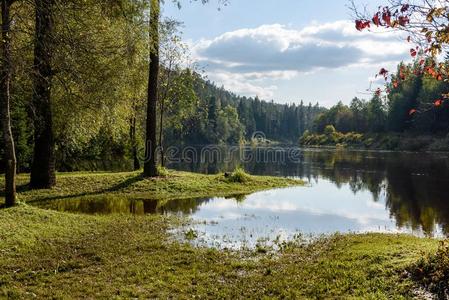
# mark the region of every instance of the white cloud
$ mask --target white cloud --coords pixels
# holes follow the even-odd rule
[[[276,88],[275,82],[265,86],[262,82],[281,80],[290,80],[302,74],[315,72],[319,70],[328,69],[336,70],[351,67],[365,67],[373,65],[390,65],[400,61],[407,57],[409,46],[400,37],[397,32],[383,32],[375,27],[372,31],[357,32],[353,23],[348,21],[338,21],[332,23],[314,24],[301,29],[293,29],[279,24],[265,25],[255,28],[240,29],[235,31],[225,33],[213,39],[200,41],[192,46],[193,54],[196,60],[207,69],[210,78],[239,94],[248,95],[257,95],[264,98],[271,98]]]
[[[245,74],[236,74],[228,72],[213,72],[208,76],[210,80],[218,83],[224,85],[228,89],[233,92],[243,96],[251,97],[256,95],[263,99],[272,99],[275,91],[277,90],[277,86],[273,85],[267,86],[258,85],[257,80],[250,80],[251,76],[260,76],[256,73],[252,74],[251,73]]]

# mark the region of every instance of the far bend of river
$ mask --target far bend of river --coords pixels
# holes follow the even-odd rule
[[[190,216],[195,222],[189,227],[196,232],[200,241],[209,246],[228,247],[253,246],[262,239],[275,239],[288,240],[297,234],[314,235],[351,232],[361,233],[370,232],[408,233],[420,236],[442,237],[449,236],[449,154],[443,153],[439,154],[415,153],[318,150],[302,150],[295,161],[251,161],[242,164],[240,159],[236,158],[220,163],[209,162],[185,163],[173,163],[168,166],[174,169],[206,173],[215,173],[232,169],[241,163],[249,173],[256,175],[270,175],[299,178],[307,182],[309,186],[265,191],[232,199],[215,198],[203,199],[177,200],[162,204],[152,201],[117,199],[96,199],[71,202],[70,200],[58,201],[44,204],[45,207],[61,210],[88,213],[157,213]]]

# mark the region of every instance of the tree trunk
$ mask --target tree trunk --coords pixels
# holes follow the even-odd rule
[[[53,20],[52,11],[55,0],[35,0],[36,22],[35,34],[33,95],[34,131],[34,156],[31,171],[31,187],[36,189],[45,188],[50,188],[56,184],[55,167],[55,144],[53,132],[51,101],[51,90],[53,73],[51,64],[52,58],[53,30]]]
[[[137,121],[136,114],[136,106],[137,105],[133,104],[133,111],[132,116],[130,119],[130,137],[132,150],[133,162],[133,166],[134,170],[139,170],[140,168],[140,162],[138,156],[137,142],[136,135],[136,125]]]
[[[0,73],[0,92],[1,114],[2,129],[3,133],[5,156],[5,203],[6,207],[14,206],[16,202],[16,184],[15,180],[16,174],[16,160],[14,140],[13,138],[11,126],[10,103],[10,86],[12,69],[11,54],[10,26],[11,22],[10,17],[10,9],[13,2],[12,0],[1,0],[2,20],[2,39],[1,43],[2,57],[2,63]]]
[[[165,102],[167,101],[167,97],[169,93],[170,85],[171,67],[172,63],[170,60],[169,66],[167,72],[167,78],[165,90],[162,99],[160,99],[160,112],[159,133],[159,144],[161,155],[161,163],[162,167],[165,167],[165,150],[163,146],[163,120],[165,108]]]
[[[158,177],[157,164],[157,116],[158,88],[159,66],[159,26],[160,4],[159,0],[151,0],[150,15],[150,63],[149,74],[147,107],[146,130],[144,176],[149,177]]]
[[[165,107],[165,98],[164,98],[162,99],[161,100],[160,110],[160,114],[159,139],[159,146],[161,154],[161,166],[164,167],[165,167],[165,160],[163,142],[163,119]]]

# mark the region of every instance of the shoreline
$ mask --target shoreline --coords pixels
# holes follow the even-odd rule
[[[133,199],[164,200],[207,197],[224,197],[242,194],[248,194],[269,189],[296,186],[305,186],[304,182],[300,180],[270,176],[254,176],[245,174],[245,182],[231,182],[224,174],[210,175],[169,170],[166,177],[148,178],[143,178],[139,171],[114,173],[110,172],[91,172],[57,173],[57,184],[53,189],[41,190],[29,190],[27,186],[29,179],[29,174],[22,174],[17,176],[18,190],[18,198],[19,202],[31,203],[45,201],[103,196],[112,196]],[[3,176],[0,180],[0,190],[3,189],[4,181]],[[0,197],[0,204],[4,199]]]
[[[319,148],[356,150],[367,151],[381,151],[402,152],[425,153],[449,153],[449,136],[443,136],[420,135],[402,134],[395,134],[391,133],[383,134],[360,134],[351,132],[346,134],[337,132],[330,135],[320,134],[311,134],[307,137],[303,137],[301,147],[314,149]],[[318,144],[316,141],[320,141]]]
[[[27,174],[19,176],[21,205],[0,211],[0,297],[15,298],[35,297],[40,298],[171,298],[189,298],[193,295],[202,298],[334,298],[339,297],[384,298],[413,297],[420,287],[407,272],[422,256],[435,252],[441,242],[437,239],[416,237],[405,234],[368,233],[362,234],[336,234],[319,238],[311,243],[285,242],[277,252],[253,250],[228,250],[193,246],[188,242],[175,239],[170,232],[174,228],[179,228],[188,218],[159,215],[109,214],[103,215],[80,214],[42,209],[26,204],[35,201],[71,199],[80,199],[96,195],[131,196],[139,195],[147,188],[146,195],[168,199],[184,194],[185,196],[201,192],[205,195],[236,195],[236,190],[250,192],[305,184],[298,180],[264,176],[249,176],[242,182],[231,182],[223,175],[204,175],[170,170],[167,178],[143,179],[138,172],[124,173],[90,173],[58,174],[58,185],[52,190],[26,191]]]
[[[310,244],[286,243],[281,250],[274,254],[257,251],[218,250],[213,248],[195,247],[172,238],[169,230],[180,225],[180,219],[156,215],[135,216],[131,215],[81,215],[40,209],[26,205],[20,205],[13,208],[0,210],[0,282],[0,297],[19,298],[34,296],[38,298],[56,297],[121,298],[188,298],[194,295],[201,298],[331,298],[340,297],[385,298],[412,297],[418,286],[405,272],[424,254],[433,253],[440,243],[436,240],[405,235],[387,234],[335,235],[317,240]]]

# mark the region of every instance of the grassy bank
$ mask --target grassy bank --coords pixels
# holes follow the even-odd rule
[[[74,214],[40,209],[23,202],[82,199],[100,196],[171,200],[170,199],[244,194],[264,189],[301,184],[297,181],[280,178],[250,176],[239,170],[230,175],[204,175],[171,171],[164,178],[144,179],[137,173],[88,173],[58,174],[58,184],[53,190],[31,191],[27,189],[28,175],[19,175],[21,205],[8,209],[0,209],[0,297],[21,298],[175,298],[188,299],[194,295],[203,298],[324,298],[349,297],[374,299],[412,297],[418,284],[412,280],[414,274],[406,272],[426,253],[435,253],[439,242],[431,239],[421,239],[403,235],[368,234],[364,235],[338,235],[320,239],[311,244],[291,243],[283,245],[282,250],[276,253],[261,251],[232,251],[198,248],[174,239],[167,231],[186,220],[158,215],[136,215],[126,214],[96,215]]]
[[[184,172],[168,171],[165,177],[150,179],[143,178],[140,172],[114,173],[60,173],[57,177],[57,186],[50,190],[30,191],[27,186],[29,179],[29,175],[18,175],[19,202],[33,202],[94,197],[98,196],[105,197],[111,196],[138,199],[149,199],[164,200],[202,197],[227,196],[250,193],[271,188],[284,187],[303,184],[298,180],[275,177],[259,176],[252,176],[238,172],[226,178],[224,174],[214,175],[207,175]],[[0,191],[4,186],[4,180],[3,175],[0,180]],[[0,194],[0,203],[4,200]]]
[[[77,215],[43,210],[26,205],[0,211],[0,297],[7,296],[13,298],[50,297],[73,298],[92,297],[115,298],[190,298],[194,295],[204,298],[261,298],[265,296],[295,298],[363,297],[375,299],[409,297],[413,294],[414,284],[403,271],[424,253],[436,251],[437,242],[430,239],[420,239],[407,236],[385,235],[376,234],[336,236],[318,241],[306,246],[298,245],[287,247],[276,255],[253,252],[233,252],[196,248],[172,240],[166,232],[178,220],[157,216],[108,215],[104,216]]]

